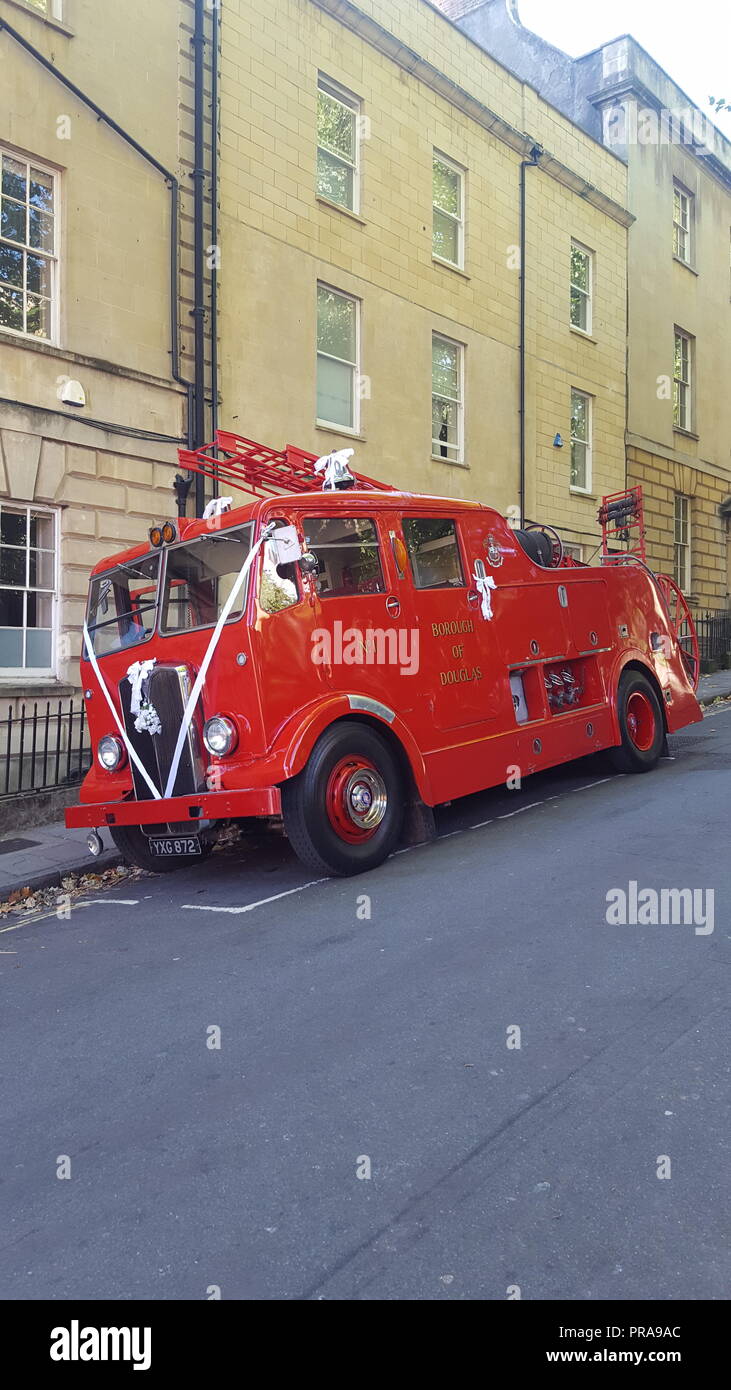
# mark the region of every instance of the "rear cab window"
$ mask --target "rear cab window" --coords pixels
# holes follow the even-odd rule
[[[319,566],[316,581],[317,594],[321,599],[384,592],[385,586],[377,528],[373,518],[331,517],[306,517],[303,523],[307,549],[315,555]]]
[[[464,587],[466,583],[459,545],[455,520],[447,518],[425,518],[403,517],[404,536],[414,585],[417,589],[432,589]]]

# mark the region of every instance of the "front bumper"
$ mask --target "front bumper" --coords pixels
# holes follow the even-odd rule
[[[82,804],[65,809],[65,823],[67,828],[161,824],[233,819],[262,816],[267,817],[281,815],[281,795],[278,787],[264,787],[237,791],[194,794],[163,799],[138,801],[133,799],[123,801],[94,804]]]

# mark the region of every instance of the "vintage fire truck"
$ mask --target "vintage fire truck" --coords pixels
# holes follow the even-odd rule
[[[645,562],[641,491],[634,489],[603,499],[601,562],[590,566],[564,555],[559,532],[546,525],[512,529],[503,516],[486,505],[404,492],[352,472],[339,453],[323,461],[292,446],[277,452],[223,431],[207,449],[181,452],[181,464],[249,494],[249,503],[226,510],[228,498],[212,503],[203,519],[180,519],[153,525],[145,542],[99,563],[91,575],[81,666],[94,758],[66,825],[89,827],[91,849],[105,826],[127,859],[154,872],[190,865],[211,851],[221,825],[258,819],[281,823],[299,858],[318,874],[348,875],[375,867],[405,839],[413,843],[432,835],[434,806],[603,749],[622,772],[648,772],[661,756],[666,734],[702,718],[694,693],[699,667],[696,637],[684,597],[670,577],[654,575]]]

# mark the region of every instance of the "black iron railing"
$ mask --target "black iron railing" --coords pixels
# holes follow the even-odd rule
[[[701,664],[724,665],[731,654],[731,610],[717,610],[715,611],[695,612],[694,619],[698,637]]]
[[[4,718],[0,717],[0,798],[79,784],[91,764],[91,754],[83,700],[22,703],[19,710],[9,706]]]

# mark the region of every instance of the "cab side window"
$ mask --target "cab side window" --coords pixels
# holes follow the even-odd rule
[[[303,520],[307,549],[316,556],[319,568],[315,583],[319,597],[324,598],[384,592],[385,587],[376,525],[372,519],[331,517],[323,518],[310,518]]]
[[[451,519],[413,518],[404,518],[403,527],[414,585],[418,589],[462,587],[466,584],[457,538],[455,521]]]
[[[266,614],[273,614],[294,605],[300,598],[297,565],[293,563],[280,563],[275,543],[273,539],[264,543],[259,590],[259,605]],[[288,523],[280,519],[275,522],[276,527],[285,527]]]

